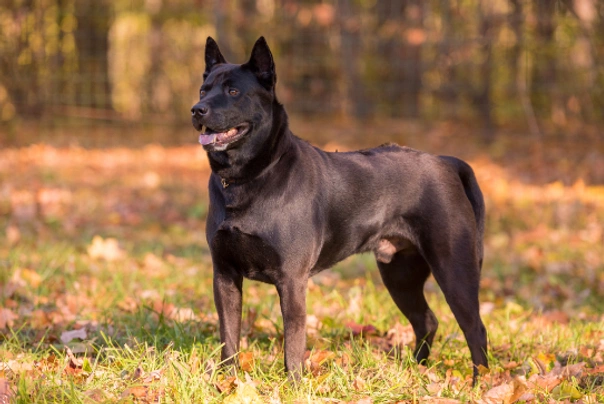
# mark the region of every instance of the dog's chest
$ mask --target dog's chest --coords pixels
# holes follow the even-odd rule
[[[223,222],[216,231],[211,241],[211,246],[213,253],[213,259],[219,263],[218,268],[224,267],[241,272],[243,276],[249,279],[256,280],[268,283],[275,283],[282,263],[282,259],[274,248],[265,240],[259,236],[247,233],[243,231],[238,227],[227,222]]]

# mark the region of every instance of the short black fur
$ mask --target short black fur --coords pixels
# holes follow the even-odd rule
[[[294,136],[289,129],[287,115],[275,94],[276,73],[272,55],[264,38],[257,40],[248,63],[240,65],[227,63],[214,40],[208,37],[206,48],[206,69],[198,103],[192,107],[192,121],[208,154],[212,172],[209,183],[210,203],[206,232],[213,260],[215,301],[219,317],[223,360],[232,365],[239,346],[241,323],[243,277],[274,284],[279,294],[284,324],[285,366],[292,379],[300,378],[305,350],[306,288],[309,277],[353,254],[374,251],[384,284],[397,305],[413,326],[416,337],[415,356],[419,363],[427,358],[438,324],[424,297],[423,286],[430,273],[434,275],[468,342],[476,376],[479,366],[487,366],[487,334],[479,314],[478,290],[483,256],[484,204],[482,195],[471,167],[455,157],[437,156],[392,144],[357,152],[337,153],[325,152]]]

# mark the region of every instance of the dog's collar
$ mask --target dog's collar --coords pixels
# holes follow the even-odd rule
[[[219,176],[221,185],[222,185],[223,189],[225,189],[230,185],[238,182],[234,181],[229,181],[223,177]],[[264,169],[260,175],[265,172],[269,170],[277,164],[281,159],[282,155],[277,159],[275,160]],[[243,183],[248,181],[243,181],[245,182],[240,182]]]

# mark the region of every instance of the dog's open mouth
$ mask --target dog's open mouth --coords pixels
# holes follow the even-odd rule
[[[204,146],[212,145],[218,147],[226,146],[231,143],[239,139],[246,134],[249,130],[251,124],[245,123],[236,126],[225,131],[216,131],[210,128],[206,127],[204,132],[200,134],[199,138],[199,142]]]

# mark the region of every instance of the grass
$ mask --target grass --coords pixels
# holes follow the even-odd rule
[[[412,332],[381,283],[372,255],[353,256],[309,282],[307,374],[299,385],[292,385],[283,375],[282,328],[278,299],[273,286],[245,282],[241,366],[235,377],[221,370],[216,315],[212,300],[211,262],[204,238],[203,222],[207,209],[206,184],[209,168],[198,148],[86,149],[34,146],[0,151],[0,227],[4,235],[0,243],[0,395],[16,403],[165,402],[272,402],[452,402],[604,402],[604,270],[604,193],[599,186],[521,183],[500,165],[478,156],[472,161],[487,199],[488,213],[485,263],[481,291],[483,319],[490,335],[490,367],[475,388],[471,388],[471,362],[465,340],[436,284],[431,279],[426,286],[427,297],[441,324],[428,364],[421,366],[411,360]],[[85,329],[85,336],[68,340],[66,332]]]

